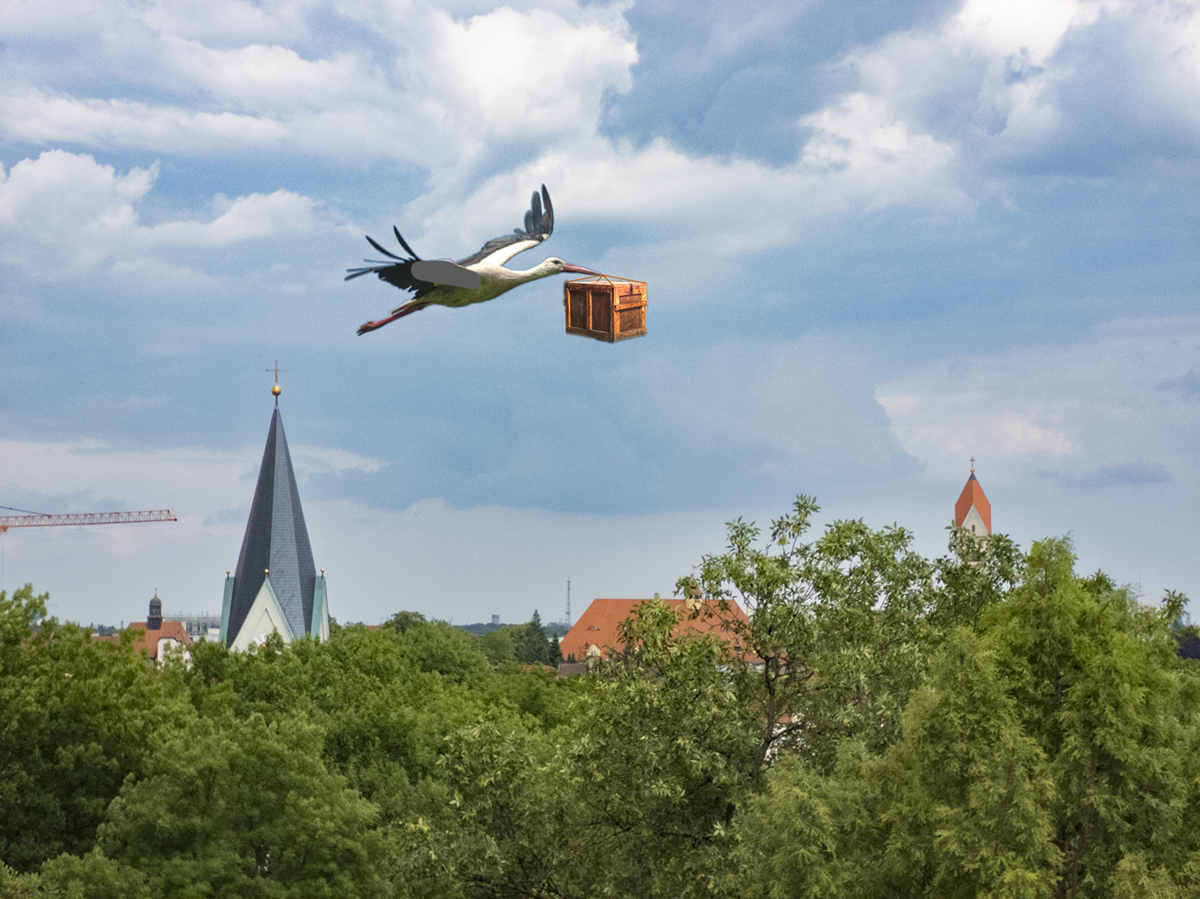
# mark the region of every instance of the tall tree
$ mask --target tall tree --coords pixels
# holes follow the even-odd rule
[[[344,779],[328,772],[320,754],[322,735],[317,727],[291,716],[270,724],[260,715],[246,719],[190,717],[174,733],[160,738],[147,762],[144,778],[127,781],[100,830],[98,843],[105,856],[146,873],[156,895],[205,895],[217,897],[326,896],[366,897],[384,895],[384,882],[378,871],[383,846],[373,827],[379,810],[346,786]]]
[[[929,684],[916,692],[904,716],[903,739],[892,746],[873,772],[882,798],[878,816],[886,831],[879,867],[883,882],[875,888],[898,895],[979,896],[1009,899],[1050,899],[1063,855],[1053,842],[1054,824],[1051,809],[1057,790],[1039,742],[1027,733],[995,649],[965,627],[957,630],[937,657]]]
[[[676,633],[678,615],[661,602],[645,603],[625,628],[626,658],[600,668],[594,677],[570,680],[564,690],[575,700],[570,714],[557,728],[540,733],[502,709],[451,736],[444,766],[454,790],[460,828],[428,836],[428,858],[451,859],[470,896],[495,897],[678,896],[704,890],[713,875],[712,859],[728,841],[725,831],[753,763],[757,723],[733,692],[720,643],[711,637]],[[424,877],[437,882],[435,866],[426,865]]]
[[[1057,790],[1050,808],[1054,829],[1053,843],[1061,855],[1056,897],[1105,896],[1125,854],[1138,854],[1144,864],[1180,872],[1198,844],[1197,833],[1183,826],[1185,810],[1196,807],[1196,782],[1185,767],[1196,735],[1197,682],[1192,670],[1178,658],[1170,627],[1181,611],[1183,598],[1172,594],[1160,609],[1139,606],[1135,596],[1102,575],[1079,579],[1073,572],[1074,554],[1068,539],[1040,541],[1031,549],[1019,588],[985,617],[985,639],[993,647],[1025,733],[1040,747]]]
[[[761,720],[736,687],[740,667],[717,637],[681,628],[680,614],[659,600],[641,603],[631,619],[620,626],[624,656],[601,665],[596,676],[588,679],[579,715],[564,750],[572,784],[576,785],[586,814],[580,817],[580,826],[594,835],[611,860],[605,881],[611,894],[674,896],[705,893],[729,844],[728,830],[738,804],[750,789],[757,769]]]
[[[524,627],[516,625],[505,625],[484,635],[479,638],[479,647],[493,665],[501,665],[507,662],[517,662],[517,645],[520,637],[524,636]]]
[[[47,594],[37,596],[28,584],[10,595],[0,590],[0,859],[19,871],[31,871],[60,852],[84,853],[94,845],[96,831],[107,807],[128,775],[139,773],[153,735],[176,716],[182,698],[171,696],[145,659],[135,653],[128,635],[119,643],[96,643],[87,630],[46,617]]]
[[[550,664],[550,655],[548,639],[538,611],[535,609],[530,622],[526,625],[524,633],[516,649],[517,660],[524,664]]]
[[[768,791],[747,803],[739,831],[745,895],[846,896],[983,896],[1008,899],[1193,895],[1200,884],[1200,765],[1196,761],[1200,682],[1189,662],[1177,658],[1170,628],[1184,599],[1171,593],[1160,609],[1144,607],[1105,576],[1077,577],[1069,540],[1036,542],[1021,567],[1018,585],[1005,597],[986,603],[977,622],[949,631],[933,658],[929,680],[912,692],[898,736],[881,755],[861,752],[862,737],[842,744],[838,766],[823,772],[795,761],[768,777]]]
[[[929,628],[926,618],[932,599],[932,566],[910,547],[911,535],[899,526],[876,531],[857,521],[837,521],[812,543],[803,539],[819,506],[810,497],[799,496],[790,513],[773,521],[765,546],[759,546],[760,529],[739,519],[728,524],[728,551],[703,556],[698,575],[679,579],[676,592],[739,602],[749,615],[747,622],[726,611],[713,612],[711,603],[701,604],[694,615],[717,614],[738,637],[744,663],[732,667],[741,699],[761,720],[756,773],[781,751],[793,751],[826,768],[832,767],[840,740],[856,735],[879,751],[896,735],[903,706],[926,672]]]
[[[983,537],[951,524],[949,531],[949,555],[935,561],[935,590],[928,621],[945,635],[958,626],[976,627],[981,623],[983,612],[1003,600],[1019,581],[1024,557],[1008,535],[994,534]]]

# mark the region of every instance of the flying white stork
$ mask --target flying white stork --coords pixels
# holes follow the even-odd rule
[[[364,260],[372,265],[347,270],[346,281],[374,272],[381,280],[414,294],[412,299],[394,309],[388,317],[365,323],[357,331],[361,335],[431,305],[461,307],[490,300],[524,283],[564,272],[591,275],[600,274],[551,256],[532,269],[521,271],[505,268],[504,264],[518,254],[538,245],[552,234],[554,221],[553,209],[546,187],[542,185],[540,194],[533,192],[530,210],[525,213],[524,228],[516,228],[513,233],[489,240],[477,253],[456,262],[449,260],[422,260],[409,246],[395,226],[394,234],[409,258],[399,256],[385,249],[368,235],[366,240],[379,252],[396,261]]]

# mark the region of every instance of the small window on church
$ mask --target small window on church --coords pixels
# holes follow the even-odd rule
[[[975,525],[972,524],[971,527],[972,533],[974,534],[976,533],[976,529]]]

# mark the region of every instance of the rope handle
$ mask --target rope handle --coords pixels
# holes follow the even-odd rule
[[[601,280],[608,282],[610,286],[615,286],[614,278],[604,274],[596,276],[587,276],[575,279],[569,279],[566,283],[570,283],[597,282]],[[616,276],[615,281],[619,281],[631,284],[639,284],[644,286],[648,283],[639,280],[617,277]]]

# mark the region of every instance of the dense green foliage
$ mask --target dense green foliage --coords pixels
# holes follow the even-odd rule
[[[1068,541],[1047,539],[1023,555],[1009,540],[952,533],[948,556],[930,561],[912,551],[908,532],[841,521],[809,539],[815,504],[803,496],[766,534],[740,520],[730,524],[727,550],[703,557],[695,577],[680,579],[680,593],[707,597],[689,615],[721,617],[730,638],[724,642],[661,602],[647,602],[623,628],[620,655],[588,675],[556,678],[554,650],[539,619],[477,635],[403,611],[379,628],[339,627],[327,643],[273,641],[243,654],[207,642],[158,670],[134,654],[131,643],[96,643],[85,630],[46,618],[45,599],[28,587],[0,597],[0,897],[561,897],[717,895],[735,897],[1200,897],[1200,668],[1179,656],[1173,627],[1185,600],[1173,593],[1153,609],[1101,574],[1079,577]]]

